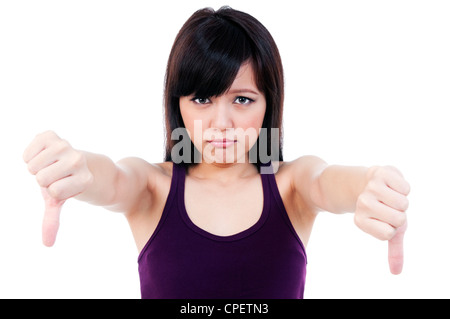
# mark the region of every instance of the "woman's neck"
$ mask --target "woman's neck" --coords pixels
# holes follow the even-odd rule
[[[234,163],[230,164],[210,163],[203,162],[189,168],[188,173],[189,176],[201,179],[216,180],[225,183],[227,183],[252,176],[259,174],[258,170],[254,164],[248,163]]]

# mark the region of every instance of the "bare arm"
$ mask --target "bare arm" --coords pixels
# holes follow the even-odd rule
[[[322,210],[335,213],[355,212],[357,199],[364,189],[367,183],[367,179],[366,176],[369,168],[361,167],[356,167],[332,165],[326,167],[319,173],[314,181],[311,195],[314,200],[315,205]]]
[[[83,152],[87,162],[88,169],[93,175],[92,182],[83,192],[75,197],[76,199],[87,202],[94,205],[101,206],[112,211],[121,212],[126,214],[132,211],[141,204],[142,199],[150,200],[150,192],[151,188],[149,176],[151,172],[152,166],[144,160],[137,158],[125,158],[116,163],[106,156],[98,154]],[[143,193],[147,193],[145,197]]]

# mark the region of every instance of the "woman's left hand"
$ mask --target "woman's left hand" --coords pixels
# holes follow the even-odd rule
[[[367,175],[367,184],[363,191],[359,196],[356,205],[354,219],[357,226],[364,231],[381,240],[388,240],[388,256],[391,273],[396,274],[400,274],[403,266],[403,239],[407,226],[407,220],[406,213],[409,203],[407,196],[410,191],[410,186],[403,176],[396,168],[390,166],[378,167],[369,168]]]

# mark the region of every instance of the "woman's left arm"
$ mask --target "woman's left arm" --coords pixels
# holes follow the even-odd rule
[[[309,168],[309,179],[299,179],[295,178],[298,190],[309,189],[308,197],[317,210],[323,210],[335,213],[354,212],[354,220],[356,225],[364,231],[381,240],[389,240],[389,261],[391,272],[397,274],[401,273],[403,262],[403,236],[406,229],[407,220],[405,213],[409,205],[407,197],[410,191],[410,186],[398,169],[390,166],[375,166],[370,168],[332,165],[328,166],[318,158],[310,157],[305,163],[315,163],[308,166],[299,165],[304,168],[296,171],[304,171],[305,167]],[[305,162],[304,158],[299,162]]]

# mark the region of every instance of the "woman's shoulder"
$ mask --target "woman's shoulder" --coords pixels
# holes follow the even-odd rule
[[[135,157],[128,157],[121,160],[116,163],[123,169],[129,171],[134,171],[140,175],[145,174],[153,176],[154,175],[158,175],[172,177],[172,171],[173,163],[171,162],[151,163],[141,158]]]
[[[312,155],[305,155],[291,161],[276,162],[272,164],[274,168],[276,174],[289,175],[293,177],[298,174],[302,174],[312,173],[319,167],[323,167],[327,163],[319,157]]]
[[[281,162],[279,164],[277,171],[274,165],[274,170],[277,182],[284,185],[285,188],[303,197],[308,195],[314,181],[327,165],[327,163],[317,156],[309,155],[305,155],[294,160]]]
[[[167,161],[168,162],[164,162],[152,164],[153,167],[154,165],[155,170],[159,173],[167,177],[172,177],[173,169],[173,162]]]
[[[122,169],[130,175],[134,175],[139,180],[146,181],[148,187],[150,191],[155,190],[166,182],[171,180],[172,175],[173,163],[171,162],[151,163],[141,158],[135,157],[129,157],[121,160],[117,163]]]
[[[173,169],[173,162],[161,162],[159,163],[155,163],[149,164],[148,179],[149,187],[155,191],[159,188],[163,188],[163,189],[167,188],[167,185],[170,185],[172,179]]]

